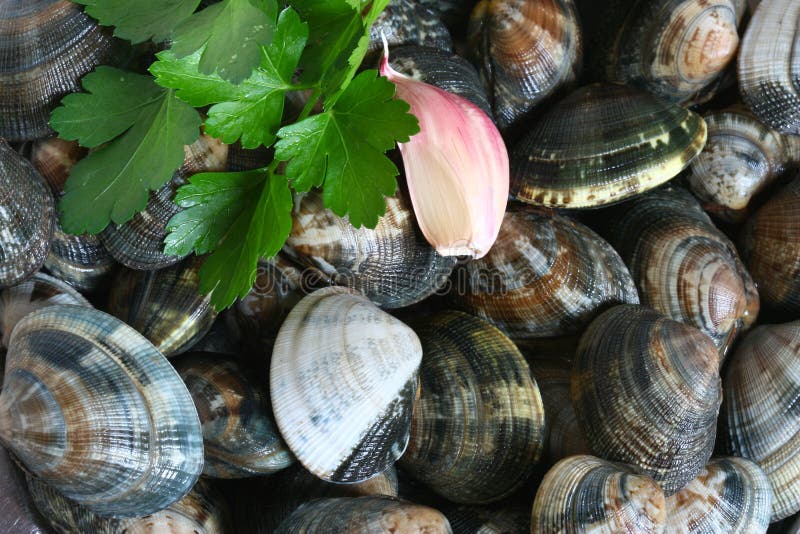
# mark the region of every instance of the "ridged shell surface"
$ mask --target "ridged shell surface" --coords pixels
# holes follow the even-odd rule
[[[77,141],[66,141],[56,137],[52,137],[34,143],[31,150],[31,162],[48,184],[56,198],[63,194],[64,186],[73,166],[86,155],[87,149],[80,147]]]
[[[202,434],[198,417],[190,395],[177,373],[162,355],[138,333],[114,317],[87,307],[59,305],[41,309],[26,316],[13,331],[6,366],[5,382],[0,397],[0,441],[18,456],[29,471],[67,496],[99,514],[128,517],[147,515],[167,507],[187,494],[199,478],[203,463]]]
[[[4,449],[0,448],[0,512],[0,532],[11,534],[49,534],[49,526],[47,520],[40,516],[27,490],[24,473],[16,466],[9,453]]]
[[[66,0],[4,0],[0,5],[0,136],[13,141],[29,140],[48,135],[52,131],[48,124],[51,111],[64,95],[79,90],[79,82],[82,77],[110,57],[112,38],[84,13],[81,6]]]
[[[407,446],[412,409],[416,395],[418,370],[422,355],[419,339],[408,326],[379,309],[361,294],[345,288],[332,287],[316,291],[303,298],[289,315],[280,330],[272,354],[270,374],[270,392],[273,410],[280,433],[298,460],[316,476],[334,482],[361,482],[387,469],[400,457]]]
[[[176,369],[186,384],[197,409],[203,430],[205,456],[204,475],[216,478],[239,478],[274,473],[291,465],[295,460],[279,435],[268,406],[265,393],[260,386],[260,380],[256,382],[251,379],[259,375],[245,369],[232,358],[221,355],[207,355],[192,353],[183,356],[176,364]]]
[[[37,271],[44,262],[49,249],[56,219],[54,201],[49,189],[42,178],[30,163],[12,149],[4,140],[0,137],[0,288],[15,285]]]
[[[772,493],[769,481],[763,471],[753,462],[740,458],[714,458],[688,485],[675,494],[667,498],[667,525],[664,534],[709,534],[716,533],[743,534],[765,533],[770,521]]]
[[[44,266],[50,273],[73,286],[78,290],[90,293],[96,290],[107,280],[116,264],[114,258],[110,255],[96,235],[86,234],[76,236],[65,233],[57,222],[49,253],[45,261]]]
[[[370,38],[369,51],[375,51],[382,50],[382,34],[391,47],[403,45],[415,45],[428,47],[447,52],[452,52],[453,44],[449,31],[434,11],[414,0],[390,0],[370,29]]]
[[[650,309],[640,306],[622,305],[611,309],[599,316],[583,334],[576,355],[571,386],[576,413],[594,453],[606,459],[631,464],[660,483],[666,495],[673,494],[693,479],[708,462],[714,446],[717,416],[721,400],[718,352],[710,338],[696,329],[669,319]]]
[[[547,472],[535,498],[532,514],[531,534],[549,534],[559,532],[568,532],[578,534],[617,534],[621,533],[660,534],[664,532],[666,504],[664,494],[658,484],[648,477],[638,474],[631,467],[612,463],[590,456],[581,455],[570,457],[560,461]]]
[[[759,326],[743,339],[732,356],[724,378],[724,400],[721,430],[729,452],[756,462],[764,471],[769,479],[773,492],[771,521],[782,519],[800,511],[800,418],[796,406],[796,400],[800,395],[800,321],[785,324]]]
[[[529,508],[511,507],[496,508],[460,505],[442,509],[449,522],[454,533],[459,534],[530,534],[530,512]]]
[[[588,227],[561,215],[532,212],[506,212],[496,243],[484,258],[466,263],[457,272],[455,287],[451,294],[457,306],[497,326],[515,340],[578,333],[598,314],[606,308],[621,303],[639,303],[638,294],[628,269],[612,247]]]
[[[511,151],[511,193],[520,201],[552,207],[585,208],[618,202],[662,184],[680,173],[702,149],[706,141],[706,124],[700,116],[690,111],[663,101],[654,96],[626,86],[610,84],[596,84],[580,88],[551,108],[534,123],[530,131]]]
[[[513,343],[496,328],[476,318],[460,312],[443,312],[423,320],[415,329],[421,341],[424,354],[420,371],[420,396],[416,404],[411,424],[411,437],[408,447],[399,464],[401,468],[452,502],[471,504],[487,503],[506,497],[524,485],[541,456],[544,443],[544,409],[538,388],[522,355]]]

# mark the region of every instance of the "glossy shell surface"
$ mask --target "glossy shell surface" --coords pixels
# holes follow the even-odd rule
[[[116,263],[96,235],[87,234],[76,236],[65,233],[57,222],[55,229],[49,253],[45,261],[44,266],[50,273],[73,286],[78,290],[90,293],[98,289],[108,280]]]
[[[452,52],[453,43],[448,29],[433,10],[418,1],[412,0],[390,0],[370,29],[369,51],[376,51],[383,50],[382,35],[386,38],[390,46],[411,45],[423,46],[447,52]]]

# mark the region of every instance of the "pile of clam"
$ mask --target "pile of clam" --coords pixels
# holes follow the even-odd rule
[[[94,235],[72,236],[60,231],[56,206],[71,168],[86,152],[53,136],[46,121],[52,107],[98,64],[131,61],[125,47],[68,0],[0,0],[0,371],[0,532],[331,533],[584,533],[742,533],[800,531],[800,438],[800,2],[796,0],[447,0],[392,0],[373,30],[372,67],[381,31],[390,41],[393,68],[469,99],[493,118],[504,135],[511,161],[511,196],[499,236],[490,252],[478,260],[442,256],[424,239],[402,186],[375,229],[357,228],[324,207],[320,195],[310,192],[296,206],[292,233],[279,257],[261,261],[253,291],[220,314],[197,289],[201,258],[164,255],[163,243],[176,189],[195,172],[262,167],[266,155],[203,136],[186,150],[185,163],[134,219]]]

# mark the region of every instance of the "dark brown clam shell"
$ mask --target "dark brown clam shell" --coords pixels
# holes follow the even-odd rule
[[[49,185],[55,197],[59,198],[63,193],[66,181],[73,166],[86,155],[87,150],[80,147],[77,141],[66,141],[56,136],[33,143],[31,155],[31,161]]]
[[[46,519],[39,514],[32,499],[27,490],[24,473],[19,469],[7,451],[0,447],[0,512],[0,532],[11,534],[47,534],[49,530],[49,525]]]
[[[414,0],[391,0],[370,29],[370,38],[369,51],[383,50],[382,34],[391,47],[403,45],[414,45],[427,47],[452,53],[453,45],[449,31],[434,11]]]

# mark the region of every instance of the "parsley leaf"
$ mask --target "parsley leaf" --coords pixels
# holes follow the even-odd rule
[[[129,0],[72,0],[85,6],[85,12],[99,21],[101,25],[115,27],[114,32],[115,36],[138,43],[152,39],[156,41],[166,41],[178,24],[192,15],[199,4],[201,0],[136,0],[135,5]]]
[[[237,85],[249,77],[261,58],[261,46],[270,42],[273,38],[277,8],[276,0],[223,0],[204,9],[185,20],[175,28],[172,50],[179,59],[200,50],[199,72],[205,74],[216,73],[223,79]]]
[[[64,140],[78,140],[84,146],[92,147],[108,142],[75,165],[65,186],[65,193],[60,203],[62,228],[68,233],[100,232],[111,221],[122,224],[146,206],[149,190],[158,188],[168,181],[184,159],[184,146],[192,143],[199,137],[200,117],[196,110],[175,97],[173,92],[158,87],[151,78],[108,67],[99,68],[83,78],[83,88],[91,92],[67,95],[51,118],[51,125]]]
[[[274,133],[279,127],[283,114],[285,93],[295,89],[291,79],[306,42],[308,31],[307,27],[293,10],[287,9],[280,14],[273,42],[268,46],[262,48],[260,65],[252,76],[239,85],[233,85],[215,74],[209,75],[199,73],[200,51],[178,60],[170,51],[161,52],[150,70],[159,85],[177,90],[177,96],[192,105],[198,107],[214,104],[208,111],[208,117],[205,124],[206,134],[221,138],[223,142],[231,144],[240,139],[244,148],[255,148],[261,145],[269,146],[275,139]]]
[[[340,216],[348,216],[352,225],[374,227],[385,211],[384,197],[395,194],[398,169],[383,153],[394,147],[395,141],[407,142],[410,136],[419,131],[417,118],[409,114],[408,103],[393,99],[395,86],[372,70],[363,72],[352,81],[332,108],[279,130],[275,156],[277,160],[289,162],[285,172],[296,190],[303,191],[322,186],[325,205]]]

